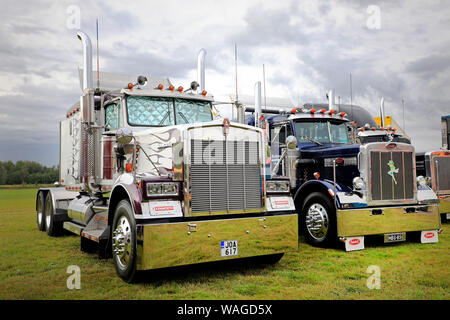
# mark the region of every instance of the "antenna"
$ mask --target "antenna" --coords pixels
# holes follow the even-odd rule
[[[100,88],[99,71],[99,44],[98,27],[98,17],[96,20],[96,35],[97,41],[96,45],[97,61],[97,88]]]
[[[236,103],[238,100],[238,87],[237,78],[238,80],[237,71],[237,46],[235,42],[235,83],[236,99]]]
[[[402,99],[403,115],[403,131],[406,135],[405,120],[405,101],[403,97]]]
[[[351,108],[351,116],[353,120],[353,111],[352,96],[352,75],[350,71],[350,92]]]
[[[265,66],[263,63],[263,79],[264,95],[264,112],[266,112],[266,92],[265,77]]]

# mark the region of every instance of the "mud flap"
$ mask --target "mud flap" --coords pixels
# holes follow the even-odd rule
[[[345,250],[348,251],[363,250],[364,248],[364,236],[359,236],[361,237],[346,237],[345,241]]]
[[[421,243],[437,243],[438,241],[438,233],[435,229],[434,231],[422,231],[421,234]]]

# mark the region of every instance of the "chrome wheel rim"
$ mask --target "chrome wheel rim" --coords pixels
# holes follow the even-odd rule
[[[308,232],[314,239],[319,240],[323,240],[326,236],[329,226],[329,220],[326,209],[320,204],[314,203],[309,207],[305,217],[306,223],[306,227]]]
[[[131,259],[131,227],[128,219],[124,215],[118,219],[117,224],[113,232],[113,238],[112,246],[116,261],[122,269],[126,269],[129,264]]]
[[[42,209],[43,205],[43,200],[40,198],[38,202],[37,220],[39,226],[41,226],[42,221],[43,217]]]
[[[45,209],[45,218],[46,228],[49,229],[50,225],[51,217],[51,213],[52,209],[51,206],[51,202],[49,198],[48,197],[46,202]]]

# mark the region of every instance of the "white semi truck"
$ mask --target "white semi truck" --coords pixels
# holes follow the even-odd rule
[[[97,86],[93,85],[91,41],[83,31],[76,33],[83,44],[82,94],[60,123],[60,187],[39,189],[36,199],[37,226],[51,236],[60,235],[64,228],[80,237],[82,251],[98,250],[99,258],[112,257],[118,274],[126,282],[134,281],[137,271],[247,257],[264,256],[270,262],[277,262],[285,252],[298,250],[298,223],[288,179],[280,178],[268,181],[264,173],[266,143],[263,130],[257,127],[231,122],[227,119],[214,119],[212,109],[213,97],[205,91],[204,65],[205,51],[201,50],[198,59],[198,81],[193,81],[188,89],[174,86],[169,80],[141,76],[131,82],[125,77],[101,74]],[[270,182],[270,191],[266,186]]]

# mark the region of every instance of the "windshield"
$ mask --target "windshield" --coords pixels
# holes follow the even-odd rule
[[[334,143],[349,144],[349,140],[347,132],[347,127],[344,122],[318,121],[295,121],[295,131],[297,139],[301,143],[308,143],[312,142],[321,143]]]
[[[127,96],[127,111],[128,123],[133,126],[165,126],[177,124],[181,124],[203,122],[212,121],[212,116],[210,102],[181,99],[158,97],[132,96]]]

